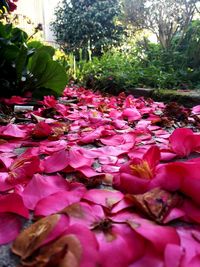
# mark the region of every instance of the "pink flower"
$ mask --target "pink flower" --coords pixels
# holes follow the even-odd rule
[[[160,152],[158,147],[156,146],[151,146],[143,156],[142,158],[135,158],[131,159],[128,163],[124,164],[120,169],[120,181],[118,185],[119,188],[128,192],[136,194],[145,192],[148,188],[150,184],[152,179],[155,178],[157,165],[159,164],[160,158]],[[114,183],[115,185],[115,180]]]
[[[6,180],[7,183],[13,186],[14,186],[20,183],[26,183],[33,175],[34,174],[40,170],[39,166],[40,162],[38,156],[35,156],[28,153],[28,151],[23,154],[19,156],[16,160],[15,159],[11,165],[10,165],[7,179]]]

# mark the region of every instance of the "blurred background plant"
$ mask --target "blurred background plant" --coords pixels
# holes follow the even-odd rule
[[[200,85],[200,26],[198,5],[200,1],[196,0],[167,0],[114,0],[110,1],[106,0],[99,1],[85,0],[62,0],[55,11],[55,20],[52,24],[57,42],[54,49],[47,43],[41,42],[41,25],[32,27],[33,31],[28,34],[16,28],[19,17],[15,14],[10,15],[5,12],[9,11],[4,2],[0,0],[1,5],[0,48],[0,70],[1,94],[23,94],[29,90],[46,93],[44,87],[59,95],[66,83],[77,83],[94,89],[116,94],[122,91],[131,92],[136,87],[147,87],[167,89],[198,89]],[[27,18],[27,23],[32,23]]]
[[[1,96],[22,95],[28,92],[32,92],[35,94],[43,94],[47,93],[44,88],[52,91],[52,93],[59,95],[64,88],[68,80],[64,67],[58,62],[52,59],[56,50],[53,47],[45,45],[38,41],[31,41],[34,36],[34,34],[30,37],[22,30],[13,26],[12,24],[4,24],[0,21],[0,81],[1,87],[0,94]],[[35,30],[35,34],[39,31],[41,26],[39,25]]]

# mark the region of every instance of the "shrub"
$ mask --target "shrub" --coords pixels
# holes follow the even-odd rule
[[[0,79],[1,89],[0,94],[1,96],[22,95],[27,91],[31,91],[34,93],[42,92],[41,88],[51,89],[53,93],[60,94],[64,88],[68,80],[65,70],[59,63],[53,60],[53,56],[55,51],[52,47],[44,45],[38,42],[28,43],[29,39],[27,34],[25,32],[18,28],[13,27],[12,24],[6,24],[0,23]]]

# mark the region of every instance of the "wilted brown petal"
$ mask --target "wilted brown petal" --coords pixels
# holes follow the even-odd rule
[[[162,189],[158,188],[155,188],[150,191],[143,194],[135,195],[127,195],[127,199],[128,198],[132,200],[134,205],[143,212],[158,223],[162,223],[164,219],[167,215],[171,209],[178,205],[181,201],[181,197],[176,193],[171,193]]]
[[[82,250],[80,242],[73,234],[71,234],[66,236],[66,235],[61,237],[53,243],[51,243],[48,245],[41,248],[35,256],[33,261],[31,258],[24,261],[22,261],[22,266],[39,267],[78,267],[79,265],[82,253]]]
[[[13,253],[17,254],[18,255],[23,259],[25,259],[31,255],[34,251],[36,251],[48,235],[52,230],[59,220],[61,215],[55,214],[42,219],[33,224],[22,232],[17,238],[14,242],[12,248]]]

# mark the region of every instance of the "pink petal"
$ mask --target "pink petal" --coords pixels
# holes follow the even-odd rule
[[[79,141],[81,143],[87,143],[85,144],[91,143],[97,140],[101,137],[102,131],[105,129],[103,128],[105,127],[101,126],[99,127],[93,131],[92,131],[88,133],[84,135],[86,136],[81,137]]]
[[[101,167],[101,171],[105,173],[118,173],[120,168],[119,166],[107,165],[105,165]]]
[[[0,196],[0,212],[8,212],[15,213],[22,216],[26,218],[29,218],[29,214],[28,210],[24,205],[22,198],[22,197],[15,193],[11,193],[9,194]]]
[[[196,226],[191,227],[187,226],[189,227],[178,227],[177,231],[180,237],[181,242],[181,246],[185,252],[185,254],[183,260],[183,266],[186,267],[188,266],[193,267],[193,265],[190,265],[188,264],[192,262],[196,264],[196,259],[194,258],[198,255],[200,255],[200,246],[199,237],[200,233],[199,228],[195,227]],[[196,228],[198,229],[195,229]]]
[[[84,226],[79,224],[75,224],[71,226],[65,231],[66,236],[67,235],[71,235],[72,234],[76,236],[80,242],[82,247],[82,256],[80,262],[80,267],[92,267],[99,266],[100,258],[99,252],[98,249],[98,244],[94,234]]]
[[[182,208],[182,209],[185,213],[187,217],[191,220],[195,222],[200,223],[200,212],[199,205],[196,205],[193,201],[189,200],[185,200],[183,205]]]
[[[38,123],[37,123],[34,128],[32,132],[32,136],[35,138],[45,138],[49,136],[52,132],[52,127],[46,123],[42,121]]]
[[[192,113],[195,114],[200,114],[200,105],[196,105],[198,106],[194,106],[192,109]]]
[[[35,207],[39,200],[40,200],[50,195],[59,191],[66,190],[68,190],[69,186],[68,184],[62,177],[58,176],[43,176],[39,174],[35,174],[22,193],[22,197],[25,205],[28,209],[34,210]]]
[[[99,163],[102,164],[116,164],[118,160],[119,159],[115,156],[100,156],[99,159]]]
[[[127,117],[129,119],[127,120],[131,122],[141,119],[141,115],[139,111],[135,108],[128,108],[124,109],[124,110],[122,114],[123,114],[123,117]]]
[[[80,187],[76,189],[78,190],[68,191],[63,191],[57,192],[39,200],[36,205],[34,214],[37,216],[47,216],[55,213],[63,209],[67,206],[74,203],[79,202],[86,190],[83,186]]]
[[[148,247],[145,254],[142,258],[128,266],[131,267],[141,267],[145,266],[152,267],[167,267],[164,264],[162,257],[154,250],[150,247]],[[173,267],[175,267],[174,265]],[[177,267],[179,267],[178,265]]]
[[[69,152],[69,165],[74,168],[79,168],[83,166],[91,166],[93,162],[93,159],[85,157],[82,152],[81,150],[75,149],[70,149]]]
[[[38,172],[40,169],[39,165],[40,163],[38,156],[34,156],[30,154],[29,155],[29,151],[24,152],[26,153],[20,155],[15,161],[13,161],[9,168],[10,172],[9,170],[7,181],[7,182],[14,185],[25,182],[32,177],[34,173]]]
[[[114,136],[102,138],[99,140],[105,145],[109,145],[116,146],[124,143],[125,140],[124,139],[122,135],[114,135]]]
[[[70,221],[70,225],[72,225],[76,223],[81,224],[90,228],[94,225],[93,224],[102,220],[105,216],[104,210],[103,210],[102,206],[98,205],[91,205],[85,202],[77,202],[79,203],[75,203],[65,208],[63,212],[69,216]]]
[[[193,151],[194,147],[193,133],[192,130],[185,128],[179,128],[175,130],[174,131],[169,138],[170,145],[173,151],[174,152],[178,155],[183,156],[187,156]]]
[[[57,238],[63,234],[68,227],[69,225],[69,220],[68,216],[64,215],[60,215],[59,221],[57,223],[53,229],[48,235],[46,239],[42,242],[41,246],[46,244],[49,243]]]
[[[139,234],[152,243],[152,244],[157,251],[162,252],[164,251],[167,244],[173,244],[178,245],[180,244],[180,240],[175,228],[174,228],[167,226],[161,226],[157,225],[150,221],[143,219],[138,219],[140,218],[129,221],[130,226]]]
[[[147,188],[149,187],[150,181],[150,180],[139,178],[130,174],[126,173],[121,173],[120,178],[120,183],[119,188],[124,191],[130,193],[134,194],[138,194],[146,192]],[[115,181],[114,179],[114,183],[115,185]]]
[[[135,144],[135,135],[130,133],[126,133],[128,134],[118,135],[115,134],[114,136],[102,138],[99,140],[105,145],[109,145],[116,146],[127,143],[131,143]]]
[[[6,172],[0,172],[0,192],[2,192],[12,189],[14,186],[11,184],[7,182],[8,177],[8,173]]]
[[[195,255],[197,256],[194,256],[188,264],[187,267],[199,267],[200,259],[200,255]]]
[[[0,155],[0,170],[3,171],[7,170],[11,163],[12,163],[13,159],[8,157],[4,157]]]
[[[13,124],[9,124],[6,126],[1,126],[0,129],[0,136],[4,137],[5,138],[25,138],[27,134],[26,133],[26,132],[20,129],[17,125]]]
[[[13,214],[7,213],[0,213],[0,245],[6,244],[12,241],[16,238],[20,231],[22,224],[22,223],[19,217]]]
[[[182,266],[182,261],[184,254],[184,249],[181,247],[173,244],[169,244],[166,246],[165,253],[165,267],[177,267]]]
[[[113,146],[107,146],[96,149],[93,149],[93,151],[99,151],[104,154],[106,155],[117,156],[127,153],[127,152],[134,147],[134,143],[128,143],[120,145],[119,145],[115,147]]]
[[[13,96],[9,99],[5,99],[4,102],[9,105],[16,104],[23,104],[27,102],[27,98],[23,98],[19,96]]]
[[[81,172],[85,177],[90,178],[100,176],[104,176],[104,173],[99,173],[97,172],[92,168],[88,166],[83,166],[78,168],[77,167],[76,171]]]
[[[116,118],[113,122],[114,127],[117,129],[123,129],[127,127],[127,122],[123,120],[117,119]]]
[[[48,173],[52,173],[60,171],[67,167],[69,163],[69,156],[66,150],[62,150],[57,152],[56,152],[51,156],[47,157],[43,162],[42,164],[44,168],[44,172]]]
[[[93,190],[89,190],[84,194],[83,199],[84,199],[93,203],[101,205],[105,207],[110,208],[117,203],[122,200],[124,196],[121,192],[108,190],[98,189],[91,189]]]
[[[151,146],[144,155],[143,158],[143,159],[147,161],[152,170],[154,170],[157,164],[158,165],[160,161],[160,151],[158,147],[156,146]]]
[[[13,142],[14,141],[6,141],[2,143],[0,143],[0,152],[13,152],[13,150],[20,147],[21,145],[22,144],[17,141]]]
[[[136,260],[143,255],[144,251],[144,241],[126,225],[113,225],[112,230],[110,230],[110,233],[96,232],[96,236],[99,244],[99,252],[101,260],[101,267],[108,267],[112,266],[119,267],[128,267],[130,263]],[[110,239],[108,238],[110,234]]]

